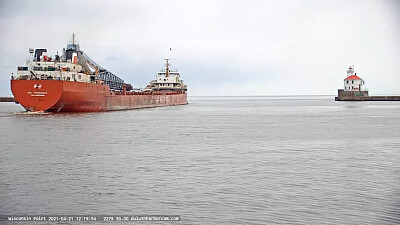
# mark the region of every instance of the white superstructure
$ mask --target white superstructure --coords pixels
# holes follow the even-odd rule
[[[18,67],[16,75],[17,75],[16,79],[22,79],[29,80],[33,79],[44,80],[61,80],[68,81],[87,82],[87,83],[91,82],[91,77],[89,74],[85,73],[81,65],[78,64],[77,59],[73,62],[69,59],[63,59],[57,56],[53,59],[47,56],[46,52],[35,51],[35,57],[30,57],[27,61],[26,66],[22,67]]]
[[[180,73],[176,70],[171,70],[169,67],[169,59],[165,59],[166,61],[166,68],[160,71],[156,76],[156,80],[151,81],[147,88],[149,88],[153,90],[169,90],[174,91],[178,90],[186,91],[188,86],[184,85],[184,80],[180,80]]]
[[[25,66],[18,67],[15,78],[13,74],[13,79],[28,80],[56,80],[80,82],[104,84],[110,86],[110,89],[115,90],[122,90],[124,85],[124,81],[99,65],[90,58],[80,49],[79,45],[75,40],[75,36],[73,33],[72,40],[67,45],[66,49],[64,48],[61,57],[57,53],[54,58],[47,56],[47,49],[29,49],[29,58],[28,58]]]

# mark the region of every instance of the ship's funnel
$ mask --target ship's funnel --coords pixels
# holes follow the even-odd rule
[[[47,52],[47,49],[35,49],[35,53],[34,55],[35,61],[40,61],[40,59],[44,52]]]

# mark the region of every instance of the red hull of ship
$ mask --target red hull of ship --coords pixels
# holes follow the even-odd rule
[[[134,93],[136,94],[129,93],[125,95],[117,94],[111,91],[107,85],[69,81],[49,80],[11,80],[11,89],[15,98],[26,110],[31,111],[66,112],[95,112],[115,110],[119,110],[134,109],[152,107],[187,104],[187,94],[181,92],[165,93]]]

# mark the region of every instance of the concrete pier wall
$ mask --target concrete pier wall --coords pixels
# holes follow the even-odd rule
[[[15,102],[15,98],[13,97],[0,97],[0,102]]]
[[[343,89],[339,89],[338,92],[338,97],[335,97],[335,101],[400,101],[400,96],[370,96],[368,95],[368,91],[344,91]]]

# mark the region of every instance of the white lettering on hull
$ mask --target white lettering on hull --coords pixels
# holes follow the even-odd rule
[[[32,97],[42,97],[47,95],[47,92],[28,92],[26,93]]]

